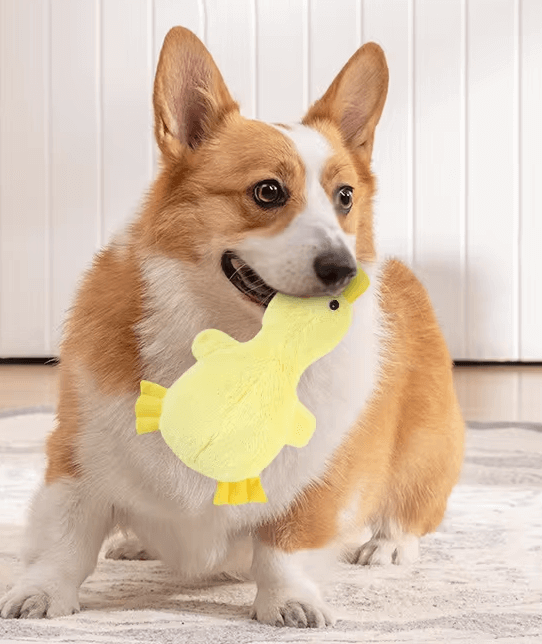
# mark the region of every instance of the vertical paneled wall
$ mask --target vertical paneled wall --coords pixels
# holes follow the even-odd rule
[[[385,49],[390,68],[390,88],[374,151],[374,168],[380,183],[375,207],[380,253],[400,257],[414,267],[428,288],[455,359],[542,360],[542,252],[542,2],[538,0],[166,0],[0,0],[0,357],[55,355],[63,321],[79,277],[97,249],[134,214],[157,167],[157,152],[152,136],[151,92],[154,70],[164,36],[173,25],[186,25],[205,41],[247,117],[273,121],[299,120],[307,106],[322,94],[350,55],[364,42],[375,40]]]
[[[52,152],[51,137],[51,113],[50,8],[46,3],[34,2],[0,2],[0,356],[49,354],[52,350],[51,341],[52,300],[51,295],[51,233],[53,225],[51,207]]]

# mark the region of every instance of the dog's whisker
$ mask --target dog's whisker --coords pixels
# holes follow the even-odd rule
[[[235,270],[230,277],[230,279],[239,273],[239,271],[241,271],[245,268],[246,264],[239,264],[239,265]],[[236,263],[238,263],[237,261]]]
[[[252,267],[230,252],[229,255],[229,260],[224,271],[228,279],[234,286],[257,302],[266,306],[272,297],[276,294],[276,290],[270,287],[265,281]]]
[[[246,267],[246,264],[241,264],[228,278],[230,281],[241,271]]]

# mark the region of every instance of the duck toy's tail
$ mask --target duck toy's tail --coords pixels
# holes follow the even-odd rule
[[[160,430],[160,418],[162,414],[162,402],[166,395],[168,390],[163,386],[144,380],[140,384],[141,394],[137,400],[135,409],[136,417],[136,430],[138,434],[144,434]]]

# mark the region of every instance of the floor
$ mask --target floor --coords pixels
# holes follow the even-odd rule
[[[0,409],[9,409],[33,406],[52,406],[56,405],[57,387],[57,368],[52,365],[0,365]]]
[[[465,419],[472,421],[500,421],[533,422],[540,423],[542,419],[542,367],[456,367],[455,372],[456,389]]]
[[[542,418],[542,367],[495,367],[456,367],[455,374],[457,393],[466,419],[472,421],[507,421],[540,422]],[[54,406],[56,402],[57,388],[57,368],[52,365],[0,365],[0,409],[45,405]]]
[[[158,561],[117,561],[104,558],[104,547],[95,572],[85,581],[80,593],[82,612],[58,619],[0,620],[0,641],[5,642],[96,644],[106,642],[168,644],[174,642],[237,644],[373,642],[393,644],[433,644],[438,641],[459,644],[511,644],[541,642],[542,626],[542,551],[539,544],[542,531],[542,435],[538,426],[494,428],[484,422],[483,430],[471,428],[467,433],[467,448],[461,479],[449,498],[446,517],[435,533],[423,537],[420,560],[413,566],[358,566],[340,562],[333,566],[322,566],[321,552],[313,571],[325,576],[324,590],[339,620],[334,629],[312,631],[270,628],[247,619],[256,591],[253,583],[240,584],[223,578],[208,582],[184,583]],[[55,425],[51,413],[16,415],[0,412],[0,595],[21,576],[20,549],[28,513],[28,504],[42,478],[44,469],[43,440]],[[538,395],[542,388],[542,369],[514,371],[468,369],[456,371],[458,384],[467,418],[486,418],[497,414],[540,419]],[[55,404],[56,367],[0,367],[0,402],[5,406]]]

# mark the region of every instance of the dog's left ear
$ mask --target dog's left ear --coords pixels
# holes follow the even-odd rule
[[[381,115],[386,100],[389,74],[385,56],[381,47],[375,43],[367,43],[358,50],[345,65],[321,99],[314,103],[303,120],[304,124],[311,125],[320,120],[333,122],[340,130],[347,145],[354,151],[362,155],[369,161],[371,156],[375,129]]]

